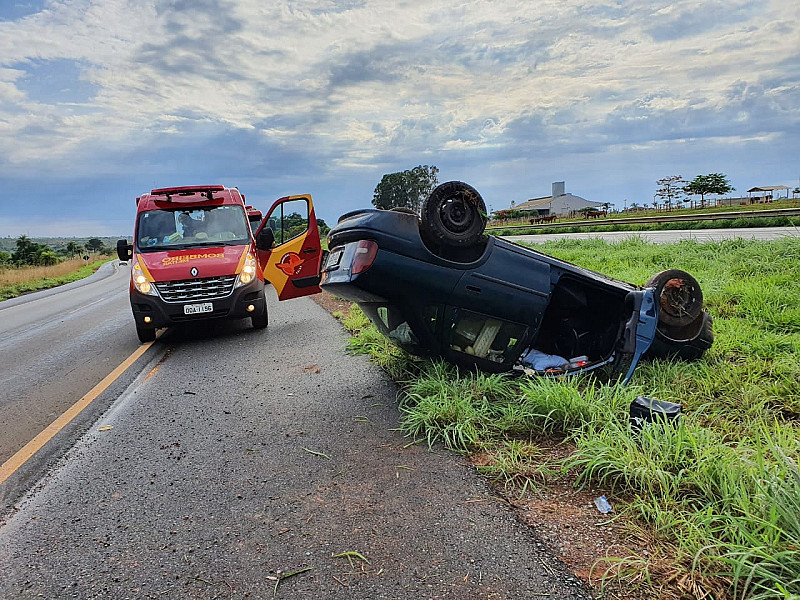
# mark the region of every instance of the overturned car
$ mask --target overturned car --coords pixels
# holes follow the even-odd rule
[[[641,357],[676,357],[688,360],[699,359],[713,342],[712,319],[704,309],[701,287],[690,274],[673,268],[655,275],[643,288],[620,281],[484,233],[487,209],[477,190],[462,182],[448,182],[437,187],[424,202],[421,218],[409,211],[366,209],[344,214],[329,234],[329,254],[323,267],[322,287],[340,297],[356,302],[384,335],[406,351],[416,355],[441,356],[450,362],[491,372],[509,371],[564,375],[594,371],[605,378],[620,378],[627,383]]]

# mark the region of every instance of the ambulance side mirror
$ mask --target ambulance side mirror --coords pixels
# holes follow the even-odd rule
[[[119,260],[123,261],[127,261],[131,258],[133,253],[132,244],[129,244],[126,239],[120,239],[117,243],[117,253]]]
[[[275,238],[273,230],[269,227],[265,225],[258,234],[256,241],[256,245],[257,249],[267,251],[271,250],[274,246]]]

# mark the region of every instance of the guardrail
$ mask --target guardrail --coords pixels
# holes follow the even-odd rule
[[[547,229],[565,227],[588,227],[602,225],[647,224],[657,224],[679,222],[748,218],[756,218],[790,216],[800,216],[800,208],[786,208],[784,209],[774,209],[743,211],[735,211],[700,214],[669,215],[642,217],[590,219],[567,221],[556,221],[544,224],[504,225],[487,227],[487,230],[526,229]]]

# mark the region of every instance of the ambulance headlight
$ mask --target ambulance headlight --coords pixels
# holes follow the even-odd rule
[[[133,284],[136,290],[145,295],[157,296],[157,292],[154,286],[140,265],[138,257],[136,257],[133,262],[131,274]]]
[[[252,253],[248,252],[245,259],[242,269],[237,278],[236,287],[240,287],[249,284],[256,276],[256,260]]]

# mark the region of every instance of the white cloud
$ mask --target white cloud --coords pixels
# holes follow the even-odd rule
[[[603,146],[647,147],[662,140],[690,137],[723,140],[723,121],[731,140],[764,138],[798,131],[800,119],[795,101],[800,93],[797,50],[800,45],[800,4],[786,0],[676,1],[662,4],[627,2],[615,5],[589,0],[434,2],[303,0],[265,3],[260,0],[51,0],[42,12],[0,26],[0,175],[46,172],[67,177],[75,171],[127,172],[132,166],[119,158],[180,141],[196,145],[198,130],[221,137],[231,132],[254,132],[258,149],[241,148],[242,162],[267,149],[314,161],[323,174],[367,165],[416,164],[425,156],[434,164],[481,151],[490,163],[534,155],[533,146],[565,151],[602,151]],[[20,82],[34,63],[74,61],[94,92],[86,102],[70,103],[26,94]],[[684,123],[694,131],[679,132]]]

